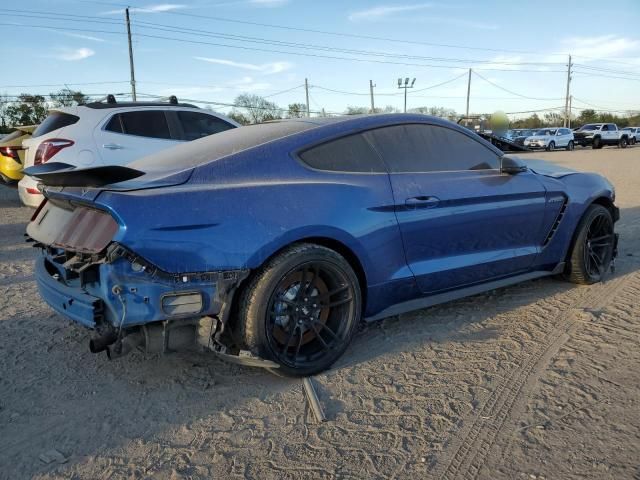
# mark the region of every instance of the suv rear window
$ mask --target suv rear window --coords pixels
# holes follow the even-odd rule
[[[35,130],[32,135],[32,137],[37,137],[49,133],[53,131],[76,123],[79,119],[79,117],[71,114],[60,112],[51,112],[39,126]]]
[[[151,138],[172,139],[166,117],[163,111],[159,110],[150,110],[148,111],[135,111],[120,113],[113,116],[105,128],[106,130],[126,134]]]
[[[183,140],[189,141],[194,140],[234,128],[234,126],[212,115],[198,112],[184,111],[178,111],[177,114],[183,129]]]

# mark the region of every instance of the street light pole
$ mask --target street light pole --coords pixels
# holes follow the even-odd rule
[[[404,113],[408,112],[407,111],[407,91],[409,88],[413,88],[416,80],[414,77],[409,85],[410,78],[406,77],[403,85],[402,78],[398,78],[398,88],[400,89],[404,89]]]

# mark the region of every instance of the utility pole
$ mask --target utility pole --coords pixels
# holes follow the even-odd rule
[[[136,99],[136,86],[134,68],[133,52],[132,45],[131,34],[130,21],[129,10],[128,6],[125,10],[126,23],[128,39],[129,56],[130,70],[130,79],[132,94],[132,98],[135,103]]]
[[[471,79],[472,69],[470,67],[468,75],[468,84],[466,102],[466,115],[465,124],[469,123],[468,122],[469,112],[470,93]]]
[[[569,55],[568,60],[567,81],[566,86],[565,109],[564,127],[567,127],[569,123],[569,106],[570,90],[571,72],[572,62],[571,55]]]
[[[376,85],[373,84],[372,80],[370,80],[370,94],[371,108],[371,112],[369,113],[375,113],[374,96],[373,89]]]
[[[306,111],[307,117],[310,117],[309,95],[309,92],[308,81],[306,77],[305,79],[305,84],[306,104]]]
[[[404,113],[408,112],[407,111],[407,91],[409,88],[413,88],[416,80],[415,76],[409,85],[410,78],[406,77],[403,85],[402,78],[398,78],[398,88],[400,89],[404,89]]]
[[[567,128],[571,128],[571,124],[572,106],[572,95],[570,95],[569,98],[569,108],[568,123]]]

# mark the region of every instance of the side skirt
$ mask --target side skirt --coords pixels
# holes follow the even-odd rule
[[[564,270],[565,262],[561,262],[551,271],[536,271],[475,285],[468,287],[420,298],[415,299],[393,305],[373,316],[365,318],[365,322],[373,322],[388,317],[402,314],[407,312],[421,309],[475,295],[496,289],[505,287],[526,281],[562,273]]]

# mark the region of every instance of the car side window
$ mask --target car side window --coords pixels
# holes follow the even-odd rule
[[[105,127],[105,130],[117,133],[124,133],[123,130],[121,119],[119,114],[115,114],[109,121]]]
[[[299,154],[299,156],[306,164],[315,169],[332,171],[374,173],[386,172],[385,166],[377,153],[363,137],[360,133],[344,137],[318,145]]]
[[[608,125],[603,125],[601,129],[601,131],[608,131],[609,129]]]
[[[614,131],[616,130],[616,126],[613,124],[608,124],[609,129],[610,131]]]
[[[449,128],[433,125],[412,124],[387,127],[371,130],[365,134],[382,156],[390,171],[395,173],[406,172],[427,172],[473,170],[498,169],[500,161],[498,155],[480,142],[462,133]]]
[[[184,111],[178,111],[177,114],[183,129],[183,139],[188,141],[195,140],[213,134],[228,130],[235,127],[229,123],[212,115],[198,112]]]
[[[152,138],[167,139],[172,139],[166,117],[163,111],[159,110],[149,110],[147,111],[137,111],[125,112],[118,114],[121,123],[122,131],[118,133]],[[108,128],[111,123],[111,120],[107,126]]]

